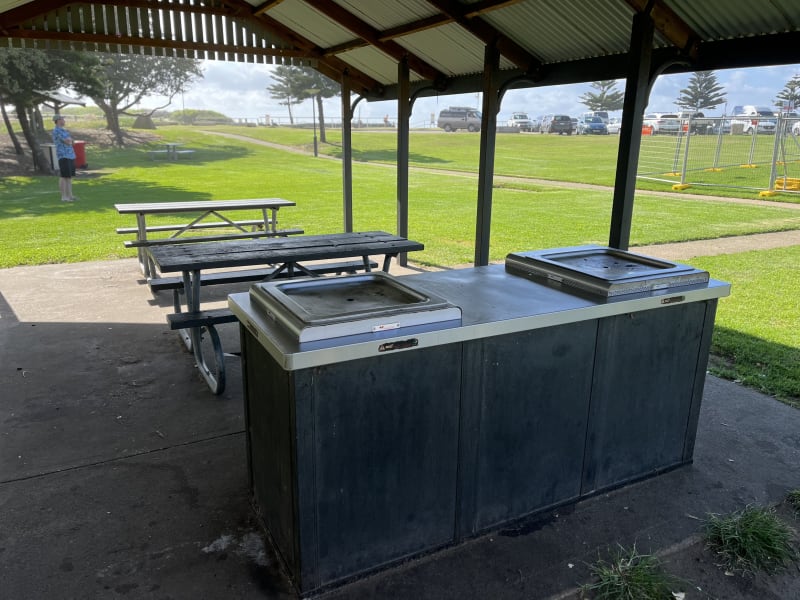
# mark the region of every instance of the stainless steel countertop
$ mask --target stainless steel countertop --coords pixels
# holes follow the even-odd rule
[[[428,290],[462,309],[461,324],[447,323],[338,338],[303,344],[298,343],[285,328],[250,303],[248,292],[229,295],[229,308],[285,370],[293,370],[433,346],[484,338],[591,319],[729,296],[730,284],[712,279],[708,284],[680,287],[660,291],[607,298],[589,295],[545,281],[535,281],[507,273],[503,264],[481,267],[399,276],[415,288]],[[414,345],[404,343],[414,340]]]

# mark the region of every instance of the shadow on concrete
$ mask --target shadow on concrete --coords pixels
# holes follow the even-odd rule
[[[241,368],[238,357],[238,328],[231,324],[222,329],[229,383],[223,396],[214,396],[196,371],[192,358],[163,320],[163,310],[146,304],[150,294],[137,281],[130,262],[117,274],[118,264],[76,267],[53,266],[37,279],[27,271],[0,272],[0,381],[2,417],[0,428],[0,576],[4,598],[294,598],[292,589],[258,524],[250,498],[243,428]],[[588,565],[610,546],[635,544],[641,553],[663,551],[696,535],[707,513],[725,513],[751,503],[778,503],[789,489],[800,487],[800,411],[730,382],[708,376],[698,432],[694,464],[524,521],[432,555],[419,557],[324,594],[337,600],[369,598],[434,600],[477,598],[528,600],[569,596],[569,591],[589,580]],[[89,280],[102,292],[93,304],[81,294]],[[32,319],[27,305],[40,294],[46,294]],[[127,320],[152,318],[151,322],[118,322],[108,316],[116,311]],[[57,309],[73,315],[71,319],[45,320]],[[52,279],[52,289],[16,289],[37,280],[45,288]]]

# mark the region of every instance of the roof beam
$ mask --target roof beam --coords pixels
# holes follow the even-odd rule
[[[502,8],[514,5],[522,1],[523,0],[482,0],[468,5],[468,10],[465,11],[465,16],[471,18]]]
[[[469,17],[468,15],[475,12],[474,5],[465,5],[455,0],[426,0],[432,5],[450,17],[459,25],[486,44],[495,44],[500,53],[519,68],[526,72],[537,71],[542,65],[541,61],[515,42],[502,34],[492,26],[479,17]],[[484,12],[490,9],[486,8]]]
[[[431,65],[410,52],[395,42],[382,40],[379,31],[374,28],[337,4],[329,0],[304,0],[304,2],[375,47],[398,61],[406,59],[410,68],[422,77],[429,80],[438,81],[444,79],[444,74]]]
[[[355,91],[362,95],[379,96],[383,95],[383,85],[368,75],[333,56],[326,56],[324,49],[318,46],[311,41],[293,31],[276,20],[268,16],[267,11],[278,4],[283,0],[271,0],[255,8],[243,0],[224,0],[225,3],[240,11],[245,11],[253,20],[272,34],[282,39],[288,43],[305,51],[307,58],[317,61],[317,70],[335,81],[341,81],[342,75],[347,74]],[[254,13],[260,10],[259,14]]]
[[[653,22],[656,30],[691,59],[696,60],[700,36],[687,24],[668,6],[661,0],[625,0],[637,13],[649,15]]]
[[[269,11],[269,10],[282,3],[285,0],[267,0],[253,9],[253,14],[257,16],[258,15],[263,14]]]
[[[379,41],[387,41],[453,23],[454,19],[446,14],[440,13],[379,32],[378,36]],[[469,6],[469,11],[464,14],[470,18],[518,3],[523,0],[485,0]],[[329,47],[325,51],[325,55],[333,55],[370,45],[367,41],[361,38],[357,38],[344,43]]]

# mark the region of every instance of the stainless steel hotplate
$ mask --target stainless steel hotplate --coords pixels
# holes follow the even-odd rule
[[[255,284],[250,290],[250,296],[254,303],[291,332],[301,343],[360,334],[385,332],[406,327],[442,322],[461,321],[461,310],[444,299],[405,283],[384,272],[372,272],[363,274],[338,277],[305,278],[286,281]]]
[[[574,247],[507,254],[505,265],[508,272],[519,275],[540,277],[606,297],[628,294],[669,289],[673,287],[705,283],[709,282],[709,274],[693,267],[606,247],[589,245]]]

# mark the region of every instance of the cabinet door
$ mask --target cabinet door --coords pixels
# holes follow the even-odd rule
[[[321,584],[373,568],[395,559],[450,543],[454,537],[461,360],[461,344],[455,344],[352,361],[311,369],[296,374],[298,398],[309,398],[309,404],[298,402],[298,469],[301,473],[300,495],[311,503],[300,500],[300,520],[306,525],[312,525],[311,510],[317,539],[314,554],[303,558],[317,561],[316,570]],[[313,473],[305,471],[313,465]]]
[[[597,320],[592,320],[490,338],[465,344],[462,465],[461,534],[467,536],[577,497],[580,491],[582,466],[597,325]]]
[[[706,316],[706,303],[698,302],[680,306],[668,307],[610,317],[600,321],[587,441],[586,469],[583,485],[584,494],[611,487],[681,464],[684,460],[684,445],[690,424],[696,387],[695,383],[699,369],[705,370],[707,357],[700,356]]]

